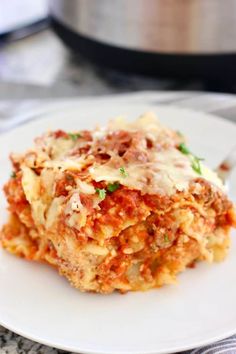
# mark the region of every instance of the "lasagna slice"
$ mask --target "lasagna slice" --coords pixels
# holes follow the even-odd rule
[[[12,154],[13,174],[4,187],[9,206],[10,217],[8,223],[3,226],[1,233],[1,244],[8,251],[26,259],[49,263],[68,279],[73,286],[83,291],[110,293],[117,289],[121,292],[151,289],[175,282],[177,273],[194,266],[196,262],[206,260],[210,262],[224,259],[230,243],[229,231],[236,223],[236,218],[232,202],[227,197],[223,184],[214,172],[208,169],[188,148],[182,135],[161,125],[152,113],[148,113],[132,123],[128,123],[121,119],[116,119],[103,128],[97,128],[91,131],[85,130],[71,133],[60,130],[47,133],[35,140],[34,147],[22,155]]]

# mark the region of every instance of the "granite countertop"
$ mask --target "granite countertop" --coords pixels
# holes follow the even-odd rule
[[[147,79],[135,76],[129,76],[111,71],[106,71],[94,67],[80,58],[69,55],[59,41],[49,29],[41,33],[20,41],[6,45],[0,54],[0,133],[12,128],[26,120],[31,118],[29,112],[42,106],[46,107],[58,99],[62,104],[63,98],[69,97],[73,100],[82,100],[86,96],[101,96],[122,93],[122,95],[113,99],[124,100],[140,100],[150,105],[150,108],[156,105],[167,104],[212,113],[229,120],[236,122],[236,96],[227,94],[212,94],[200,91],[203,87],[198,83],[185,83],[175,91],[175,83],[170,80]],[[0,354],[57,354],[65,352],[36,343],[15,334],[0,326]],[[195,354],[204,353],[212,354],[217,352],[213,347],[221,347],[217,344],[207,351],[201,349],[194,351]],[[224,353],[236,353],[234,349],[224,349]],[[133,93],[141,90],[149,90],[149,92]],[[234,338],[227,343],[236,343]],[[131,95],[124,92],[133,91]]]

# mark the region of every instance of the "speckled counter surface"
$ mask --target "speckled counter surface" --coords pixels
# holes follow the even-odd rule
[[[34,354],[53,354],[66,353],[37,343],[31,341],[15,334],[11,332],[0,326],[0,354]]]

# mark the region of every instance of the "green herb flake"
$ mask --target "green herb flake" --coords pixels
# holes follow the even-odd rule
[[[79,138],[81,138],[81,134],[79,133],[68,133],[69,138],[74,141],[75,141]]]
[[[164,241],[167,243],[170,241],[168,235],[166,233],[164,236]]]
[[[187,155],[191,154],[189,149],[188,148],[185,144],[186,143],[183,143],[179,144],[178,148],[183,154]]]
[[[124,167],[120,167],[119,172],[120,170],[120,174],[124,177],[127,177],[128,176],[128,172],[126,171]]]
[[[106,190],[104,189],[97,188],[95,189],[98,194],[100,199],[103,200],[105,199],[106,195]]]
[[[107,189],[109,192],[115,192],[120,186],[121,185],[117,182],[116,182],[112,184],[108,184]]]
[[[13,171],[10,176],[12,177],[10,178],[16,178],[16,173]]]
[[[201,158],[199,158],[191,153],[190,151],[184,143],[181,143],[178,147],[178,148],[183,154],[188,155],[192,155],[190,156],[192,163],[191,161],[191,166],[192,168],[197,174],[202,175],[202,173],[200,161],[205,160]]]
[[[191,166],[194,171],[200,175],[202,175],[202,173],[200,161],[204,160],[204,159],[196,157],[197,156],[192,156],[192,162]]]

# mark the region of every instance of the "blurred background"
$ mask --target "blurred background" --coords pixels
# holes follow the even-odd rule
[[[228,93],[236,93],[236,0],[118,0],[114,1],[106,0],[1,0],[0,5],[0,99],[45,98],[93,95],[144,90],[175,90],[208,91]]]

